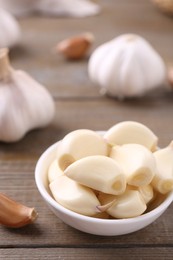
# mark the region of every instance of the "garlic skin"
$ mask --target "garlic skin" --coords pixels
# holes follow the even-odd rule
[[[0,0],[0,6],[16,16],[24,16],[29,15],[35,12],[40,14],[56,16],[83,17],[89,16],[97,14],[100,10],[99,6],[98,5],[87,0]]]
[[[8,47],[10,48],[18,43],[20,39],[21,33],[19,25],[15,18],[9,13],[6,10],[0,9],[0,48]]]
[[[29,76],[25,71],[15,70],[10,66],[8,58],[8,49],[0,49],[0,141],[9,142],[14,142],[19,140],[30,130],[36,128],[44,127],[50,123],[54,117],[55,109],[54,101],[48,91],[41,85]]]
[[[89,77],[93,82],[101,87],[103,93],[122,99],[126,97],[138,97],[143,95],[149,91],[158,87],[165,82],[166,78],[166,67],[163,60],[160,56],[148,42],[143,38],[137,35],[133,34],[126,34],[118,37],[98,47],[93,53],[90,58],[88,66]]]

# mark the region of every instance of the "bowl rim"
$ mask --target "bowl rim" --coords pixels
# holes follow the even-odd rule
[[[161,213],[167,209],[169,205],[173,202],[173,191],[169,192],[165,200],[158,206],[150,211],[143,214],[139,216],[131,218],[113,219],[105,219],[97,218],[90,216],[86,216],[70,210],[64,207],[53,199],[53,197],[49,194],[44,185],[41,176],[41,170],[42,164],[50,153],[52,153],[61,141],[62,140],[60,140],[48,147],[41,155],[38,160],[36,164],[35,171],[35,179],[36,185],[40,193],[47,203],[49,204],[56,209],[73,218],[92,222],[92,223],[111,224],[115,223],[118,224],[131,223],[143,221],[150,219],[150,217],[155,216]],[[105,131],[99,131],[98,132],[102,133]]]

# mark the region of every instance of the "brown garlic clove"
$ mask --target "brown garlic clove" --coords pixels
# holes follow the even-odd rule
[[[171,65],[172,66],[168,66],[167,75],[168,82],[172,90],[173,88],[173,66]]]
[[[56,47],[56,51],[62,54],[68,59],[82,59],[86,54],[94,39],[94,36],[90,33],[85,33],[78,36],[72,37],[68,39],[66,39],[60,42]]]
[[[0,224],[1,224],[8,227],[17,228],[22,227],[31,223],[34,222],[38,215],[35,209],[27,207],[9,198],[5,195],[1,193],[0,194]]]

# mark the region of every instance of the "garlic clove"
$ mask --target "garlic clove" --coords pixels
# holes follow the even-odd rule
[[[155,175],[153,179],[152,184],[156,190],[163,194],[165,194],[169,192],[173,189],[173,141],[172,141],[169,146],[163,149],[161,149],[157,151],[153,154],[155,158],[158,170]]]
[[[132,190],[138,190],[143,198],[146,204],[147,204],[153,200],[154,198],[154,193],[153,188],[151,184],[147,185],[146,185],[138,187],[135,186],[127,185],[127,189]]]
[[[48,179],[49,183],[50,183],[56,179],[58,177],[64,174],[63,173],[63,172],[59,167],[57,160],[55,159],[50,165],[48,169]]]
[[[90,79],[102,89],[104,90],[104,92],[111,96],[117,97],[121,99],[128,97],[137,97],[141,96],[165,83],[166,77],[166,68],[165,64],[163,60],[160,56],[148,42],[143,38],[138,35],[132,34],[125,34],[118,37],[98,47],[92,54],[89,61],[88,66],[88,71]]]
[[[141,144],[142,145],[149,149],[149,150],[154,151],[157,149],[158,138],[149,128],[142,124],[134,121],[126,121],[118,123],[112,127],[105,133],[104,137],[110,145],[119,145],[131,143]]]
[[[0,224],[1,224],[8,227],[17,228],[22,227],[31,223],[34,222],[38,215],[35,209],[27,207],[9,198],[5,195],[1,193],[0,194]]]
[[[52,182],[51,182],[49,186],[55,200],[59,203],[66,208],[83,215],[90,216],[94,215],[99,212],[98,211],[97,206],[101,204],[100,203],[97,198],[95,194],[92,190],[85,186],[81,185],[67,177],[68,176],[62,175],[64,176],[59,176],[57,179]]]
[[[53,100],[47,89],[45,88],[33,79],[26,73],[24,71],[14,70],[10,65],[8,59],[8,49],[0,49],[0,141],[9,142],[14,142],[19,140],[30,130],[36,128],[44,127],[48,125],[52,120],[54,116],[55,112],[55,105]]]
[[[112,206],[107,209],[107,213],[115,218],[130,218],[138,216],[144,213],[147,207],[140,193],[136,190],[126,190],[122,195],[116,196],[116,199]],[[100,203],[104,204],[104,198],[102,198],[102,202]],[[105,195],[105,200],[107,200],[106,197]]]
[[[63,170],[72,163],[77,160],[78,160],[87,156],[96,155],[103,155],[107,156],[108,154],[109,148],[102,136],[101,136],[97,133],[91,130],[85,129],[80,129],[71,132],[65,136],[61,143],[61,147],[57,152],[57,158],[60,168]]]
[[[142,186],[150,184],[154,176],[154,175],[157,171],[156,166],[155,159],[152,153],[145,147],[141,145],[137,144],[125,144],[121,146],[114,146],[112,149],[110,156],[113,159],[119,164],[126,176],[128,184],[136,186]]]
[[[94,36],[90,33],[85,33],[78,36],[72,37],[68,39],[66,39],[58,43],[56,50],[65,57],[69,59],[80,59],[84,58],[94,39]]]
[[[21,36],[21,32],[20,27],[16,19],[9,13],[6,10],[0,9],[0,48],[8,47],[10,48],[18,44]]]
[[[97,155],[93,156],[89,156],[85,158],[83,158],[73,163],[65,169],[64,174],[73,180],[80,183],[81,184],[91,188],[95,190],[102,191],[102,192],[116,195],[124,192],[126,187],[126,181],[125,176],[122,171],[121,169],[115,161],[108,157],[100,155]]]

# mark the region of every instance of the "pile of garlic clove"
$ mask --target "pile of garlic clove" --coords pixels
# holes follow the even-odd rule
[[[149,210],[151,203],[158,198],[167,194],[173,190],[173,142],[167,147],[162,149],[158,149],[158,138],[149,128],[140,123],[132,121],[125,121],[116,124],[106,132],[104,134],[85,129],[76,130],[66,135],[58,147],[56,157],[50,165],[48,169],[48,176],[49,186],[53,196],[56,201],[63,206],[68,209],[83,215],[106,219],[113,218],[130,218],[138,216]]]

